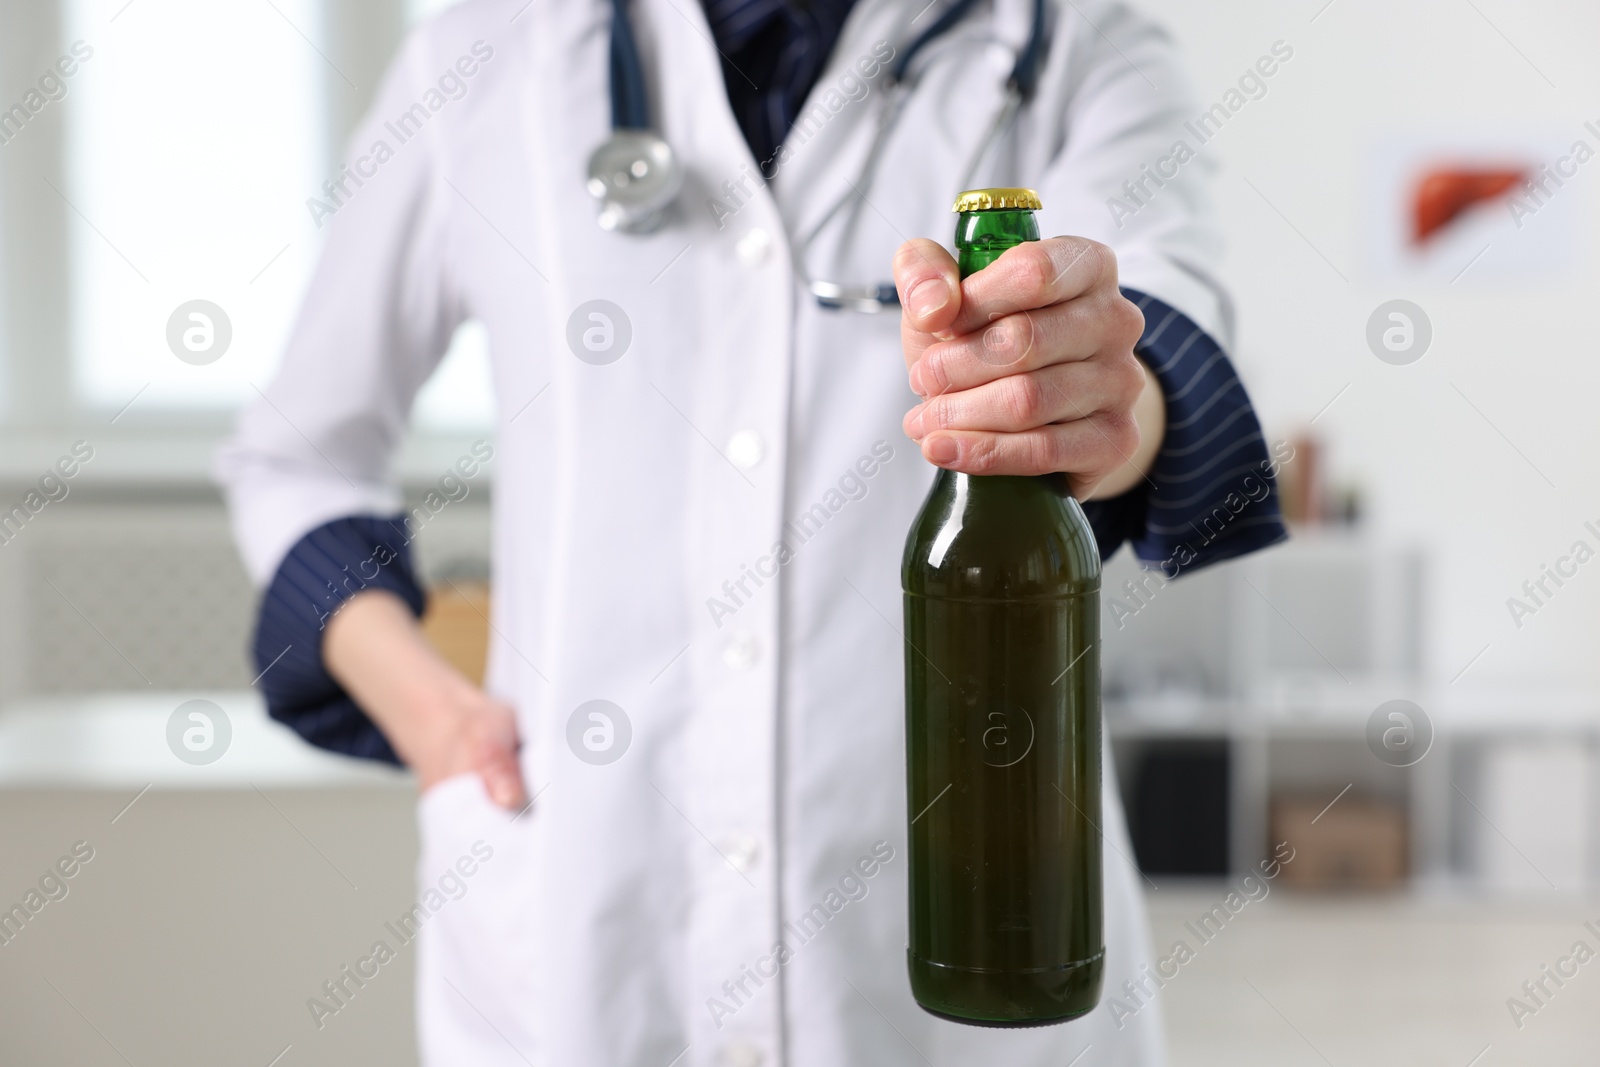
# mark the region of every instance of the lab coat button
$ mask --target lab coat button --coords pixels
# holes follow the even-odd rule
[[[740,263],[747,267],[753,268],[759,266],[767,259],[772,243],[770,235],[762,228],[753,228],[744,234],[736,244],[736,254]]]
[[[723,660],[728,667],[735,670],[745,670],[755,665],[759,657],[759,651],[754,634],[747,630],[738,630],[723,651]]]
[[[741,835],[725,841],[722,850],[730,866],[741,874],[748,873],[756,864],[760,851],[759,842],[751,837]]]
[[[744,1043],[735,1043],[724,1047],[719,1058],[721,1067],[760,1067],[764,1057],[760,1049],[752,1045]]]
[[[764,443],[758,434],[750,430],[741,430],[731,435],[726,448],[726,456],[739,468],[748,470],[758,465],[764,456]]]

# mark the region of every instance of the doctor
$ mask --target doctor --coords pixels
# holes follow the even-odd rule
[[[1107,556],[1124,542],[1168,577],[1283,537],[1260,426],[1223,350],[1228,322],[1205,205],[1203,158],[1114,220],[1105,201],[1169,151],[1190,106],[1167,38],[1116,4],[1019,0],[704,0],[472,0],[423,26],[404,45],[319,212],[328,244],[280,370],[219,460],[241,549],[264,594],[255,650],[270,711],[316,745],[411,766],[421,784],[419,898],[447,872],[472,869],[462,896],[416,909],[419,1042],[425,1064],[620,1067],[1163,1064],[1164,1048],[1140,887],[1111,774],[1106,795],[1106,999],[1082,1021],[1036,1030],[986,1030],[939,1021],[913,1005],[905,976],[905,809],[898,567],[903,537],[938,464],[973,473],[1069,472]],[[482,691],[454,672],[421,639],[411,524],[389,472],[414,397],[468,317],[488,328],[496,393],[492,655]],[[1073,234],[1017,249],[963,285],[945,248],[957,191],[1001,184],[1038,188],[1045,231]]]

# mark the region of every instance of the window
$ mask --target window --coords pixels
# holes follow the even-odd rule
[[[179,433],[220,433],[225,419],[272,377],[321,250],[322,239],[305,207],[336,165],[338,99],[370,94],[388,51],[394,23],[374,8],[372,34],[363,36],[359,22],[343,36],[371,46],[353,57],[328,45],[329,0],[274,0],[270,3],[220,4],[210,0],[64,0],[58,29],[49,15],[23,24],[49,61],[59,52],[84,57],[44,119],[61,124],[61,160],[41,157],[37,166],[59,195],[66,262],[68,286],[36,291],[49,341],[7,353],[11,359],[48,360],[57,371],[12,368],[0,378],[24,380],[5,418],[25,423],[36,412],[131,412],[120,428],[138,424]],[[461,328],[439,370],[418,398],[414,424],[429,436],[481,433],[493,422],[487,339],[479,323]],[[451,6],[451,0],[382,0],[413,22]],[[227,349],[210,361],[205,350],[227,336]],[[63,346],[71,351],[70,368],[56,361]],[[214,305],[221,313],[187,307],[198,300]],[[174,342],[195,358],[177,358]],[[361,83],[350,85],[341,64]]]
[[[440,366],[418,396],[413,411],[413,424],[420,429],[437,432],[473,432],[486,431],[493,426],[494,411],[487,332],[479,322],[469,321],[458,328],[449,349]]]
[[[469,321],[458,330],[441,365],[417,398],[413,420],[419,429],[468,432],[487,429],[493,423],[493,403],[487,333],[479,323]],[[407,0],[408,12],[413,23],[455,6],[461,0]]]
[[[265,381],[274,367],[319,248],[304,203],[325,177],[325,78],[340,76],[319,53],[321,6],[316,0],[273,0],[272,4],[222,4],[209,0],[166,0],[122,6],[71,0],[65,10],[64,39],[94,50],[74,79],[67,128],[65,197],[73,208],[69,222],[72,288],[73,390],[80,405],[118,410],[138,394],[141,411],[229,407],[255,395],[250,383]],[[216,345],[231,326],[229,346],[215,362],[181,361],[168,346],[168,324],[182,304],[206,300],[221,308],[227,322],[180,319],[191,346]]]
[[[407,0],[408,11],[412,21],[414,22],[455,6],[461,0]]]

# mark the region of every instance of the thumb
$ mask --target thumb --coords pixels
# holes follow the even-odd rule
[[[490,714],[480,721],[485,732],[479,737],[478,760],[479,773],[490,799],[499,806],[518,811],[527,803],[526,792],[518,758],[519,744],[514,713],[509,706],[497,702],[491,706]]]
[[[893,262],[894,279],[904,312],[906,327],[923,334],[937,334],[950,328],[959,311],[961,294],[958,264],[945,248],[927,238],[916,238],[903,243],[896,253]]]
[[[479,773],[489,797],[497,806],[517,812],[527,804],[527,796],[519,764],[513,752],[500,752],[479,768]]]

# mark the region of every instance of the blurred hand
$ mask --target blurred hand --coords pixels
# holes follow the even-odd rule
[[[403,761],[415,772],[421,791],[455,775],[474,772],[481,776],[489,798],[502,807],[519,811],[527,802],[517,756],[519,745],[513,708],[488,696],[441,657],[430,644],[406,604],[389,592],[373,590],[354,595],[329,621],[323,644],[323,658],[330,672],[381,729]]]
[[[487,794],[498,805],[515,810],[527,803],[518,761],[519,744],[514,710],[462,678],[460,689],[442,699],[430,713],[419,714],[416,736],[406,738],[403,743],[391,738],[398,751],[409,750],[406,761],[416,775],[422,792],[446,778],[473,771],[482,778]]]
[[[932,464],[969,474],[1012,475],[1067,474],[1076,497],[1111,496],[1131,489],[1146,474],[1162,442],[1165,414],[1160,387],[1132,351],[1143,330],[1143,314],[1118,291],[1116,256],[1109,248],[1081,237],[1058,237],[1012,247],[988,267],[961,282],[956,260],[941,246],[927,238],[908,241],[896,252],[893,275],[903,303],[902,342],[912,390],[924,399],[904,418],[904,428]]]

